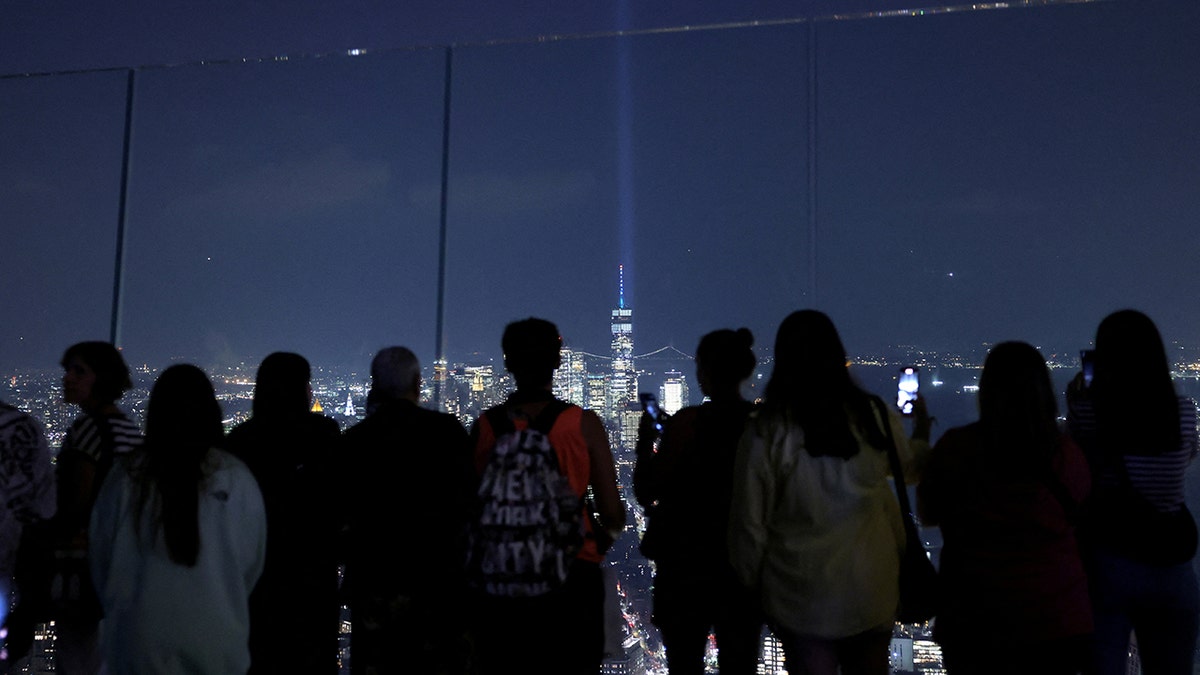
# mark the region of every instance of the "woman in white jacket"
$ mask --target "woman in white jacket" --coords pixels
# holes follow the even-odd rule
[[[248,595],[262,572],[265,557],[266,523],[261,493],[251,472],[239,459],[219,448],[223,438],[220,409],[207,376],[193,365],[174,365],[164,371],[155,383],[148,405],[144,448],[121,459],[105,481],[92,514],[89,532],[91,570],[104,613],[102,646],[108,673],[204,674],[246,673],[250,665]]]
[[[885,675],[888,671],[888,648],[899,600],[898,579],[899,563],[905,540],[897,499],[890,485],[885,423],[891,425],[908,481],[915,484],[920,463],[928,456],[929,419],[919,398],[916,405],[913,442],[906,440],[900,416],[852,381],[843,344],[831,320],[821,312],[803,309],[788,316],[777,331],[775,361],[762,409],[748,422],[738,450],[730,524],[731,561],[743,583],[759,592],[771,629],[783,645],[790,672],[804,674],[862,674]]]

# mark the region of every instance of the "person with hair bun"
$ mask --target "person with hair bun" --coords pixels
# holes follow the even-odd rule
[[[650,519],[642,543],[642,552],[656,563],[653,621],[660,630],[671,673],[702,675],[709,631],[715,632],[722,674],[755,674],[764,623],[755,598],[734,576],[726,538],[731,498],[734,457],[744,425],[754,405],[743,396],[742,386],[756,368],[752,333],[747,328],[716,330],[703,336],[696,351],[696,377],[707,400],[702,405],[685,407],[663,422],[661,437],[651,416],[643,414],[637,446],[638,459],[634,473],[634,492]]]
[[[115,404],[132,385],[129,370],[119,350],[109,342],[86,341],[72,345],[65,351],[60,363],[64,370],[62,381],[64,402],[79,406],[82,412],[73,422],[63,441],[56,461],[57,511],[52,524],[54,545],[53,579],[47,580],[51,617],[56,623],[56,661],[61,673],[96,673],[100,667],[99,635],[100,609],[88,571],[88,522],[97,494],[116,457],[141,447],[142,439],[140,428]]]

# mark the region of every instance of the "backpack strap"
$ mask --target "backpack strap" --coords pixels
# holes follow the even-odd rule
[[[544,407],[529,423],[527,428],[539,431],[544,434],[548,434],[555,423],[560,414],[574,405],[556,398],[546,403]],[[506,433],[510,433],[515,430],[515,425],[510,415],[510,405],[501,405],[488,410],[484,414],[492,428],[494,436],[497,438]]]
[[[554,399],[546,404],[546,405],[530,423],[529,428],[534,429],[548,435],[556,422],[559,415],[567,410],[572,404],[558,399]]]
[[[897,445],[895,440],[886,406],[877,396],[871,396],[869,400],[876,420],[882,422],[883,432],[887,441],[887,450],[890,468],[906,528],[913,524],[915,529],[914,512],[908,498],[904,475],[904,468],[899,458]]]
[[[508,415],[508,410],[506,406],[497,406],[485,411],[484,415],[492,429],[494,439],[498,438],[503,434],[512,432],[516,427]]]

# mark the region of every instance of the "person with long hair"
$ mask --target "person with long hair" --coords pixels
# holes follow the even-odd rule
[[[642,553],[656,562],[653,621],[661,633],[671,673],[702,675],[709,633],[715,633],[721,673],[753,675],[757,669],[763,622],[756,598],[737,580],[730,565],[727,532],[732,489],[732,470],[738,442],[754,404],[744,398],[741,388],[758,363],[752,349],[753,335],[748,328],[713,330],[702,337],[696,352],[696,378],[707,400],[699,406],[686,406],[662,423],[661,441],[653,419],[645,414],[640,425],[633,482],[635,496],[645,509],[649,520],[641,546]]]
[[[1021,341],[998,343],[987,355],[979,382],[979,421],[949,430],[937,441],[917,492],[921,523],[940,526],[944,542],[940,560],[941,606],[933,629],[950,673],[998,674],[1012,672],[1012,661],[996,658],[995,625],[1020,626],[1020,630],[1005,639],[1005,649],[1021,654],[1023,672],[1062,675],[1078,674],[1087,663],[1092,621],[1087,582],[1075,532],[1079,509],[1090,488],[1090,473],[1081,449],[1058,428],[1056,399],[1045,360],[1035,347]]]
[[[1196,524],[1184,501],[1185,472],[1198,450],[1196,401],[1176,393],[1162,339],[1152,319],[1137,310],[1127,309],[1111,313],[1100,323],[1095,337],[1094,376],[1088,387],[1080,373],[1067,389],[1069,430],[1083,448],[1093,472],[1094,488],[1081,525],[1095,621],[1095,669],[1103,675],[1126,672],[1131,632],[1135,636],[1143,673],[1191,673],[1200,621],[1200,588],[1192,565],[1197,543]]]
[[[889,424],[908,483],[916,483],[926,454],[931,421],[920,397],[915,403],[912,439],[906,437],[899,414],[853,382],[840,336],[830,318],[817,310],[801,310],[787,316],[777,331],[773,368],[761,409],[751,416],[740,442],[734,466],[734,483],[729,528],[730,559],[741,581],[759,594],[769,627],[782,644],[790,672],[806,674],[885,675],[889,668],[888,649],[899,604],[899,569],[906,538],[897,498],[889,482],[888,433],[884,426]]]
[[[246,673],[249,667],[249,594],[263,571],[266,549],[266,518],[261,494],[253,476],[244,463],[220,447],[224,440],[221,411],[208,377],[196,366],[181,364],[165,369],[152,387],[147,410],[144,448],[121,459],[103,484],[90,520],[91,570],[104,612],[104,663],[111,673]]]
[[[265,571],[250,596],[252,673],[333,673],[336,669],[336,639],[339,614],[337,571],[338,505],[330,476],[335,448],[340,441],[340,428],[334,419],[312,411],[311,368],[307,358],[292,352],[274,352],[265,357],[257,369],[251,418],[231,429],[225,447],[248,466],[258,482],[267,511],[269,535]]]
[[[38,584],[44,591],[37,603],[49,606],[41,618],[54,620],[57,636],[55,648],[57,668],[68,675],[97,673],[100,667],[100,609],[88,570],[88,521],[101,485],[117,457],[138,448],[142,442],[141,430],[116,404],[132,386],[130,372],[120,352],[113,344],[102,341],[87,341],[70,345],[61,358],[63,402],[78,406],[81,412],[71,425],[56,456],[57,510],[52,523],[53,561],[43,567],[51,577]]]

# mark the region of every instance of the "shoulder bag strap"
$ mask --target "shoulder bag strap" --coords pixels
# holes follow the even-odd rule
[[[891,470],[899,503],[906,527],[915,524],[913,513],[907,493],[907,488],[905,483],[903,467],[900,461],[897,448],[888,414],[881,401],[876,397],[871,397],[872,409],[881,415],[884,433],[887,440],[887,451]]]

